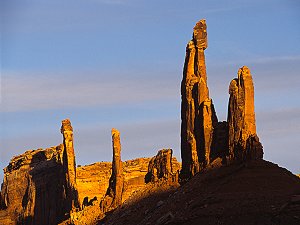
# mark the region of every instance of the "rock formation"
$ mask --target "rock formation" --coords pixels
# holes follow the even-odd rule
[[[229,162],[235,160],[242,161],[250,159],[258,159],[263,157],[263,151],[262,146],[256,133],[255,113],[254,108],[254,87],[252,77],[249,68],[244,66],[238,70],[238,78],[232,80],[229,87],[229,92],[230,96],[228,108],[228,115],[229,137],[229,147],[228,158]]]
[[[49,225],[57,224],[57,222],[63,219],[65,215],[66,201],[64,194],[65,190],[65,180],[63,170],[63,145],[49,148],[44,150],[42,149],[28,151],[21,155],[12,158],[9,164],[4,170],[4,179],[1,190],[1,203],[0,224],[19,224],[38,225],[42,224]]]
[[[124,185],[123,168],[121,158],[121,151],[120,134],[118,130],[113,128],[111,132],[112,136],[113,157],[112,168],[112,174],[109,181],[109,186],[107,190],[106,195],[102,201],[101,202],[101,209],[105,212],[106,212],[117,207],[121,205],[122,201],[123,183]]]
[[[96,197],[97,199],[101,200],[105,195],[109,185],[109,180],[111,176],[112,170],[112,162],[98,162],[90,165],[82,166],[78,166],[76,170],[77,172],[77,179],[76,177],[78,191],[80,199],[80,202],[83,206],[84,199],[87,198],[88,202]],[[136,158],[138,159],[128,160],[123,162],[123,169],[124,181],[122,197],[122,202],[126,201],[133,193],[142,188],[146,185],[145,178],[148,173],[149,163],[154,158]],[[173,173],[180,171],[181,165],[174,156],[172,159],[172,167]]]
[[[148,172],[145,178],[146,183],[151,182],[156,182],[160,180],[163,180],[169,182],[178,182],[178,171],[180,167],[178,169],[178,163],[176,159],[172,158],[173,153],[172,149],[163,149],[158,151],[157,155],[152,158],[149,163],[148,170]]]
[[[1,188],[0,201],[0,224],[50,225],[56,224],[65,219],[67,214],[78,205],[77,191],[76,186],[76,181],[75,158],[73,146],[73,131],[69,120],[63,120],[61,131],[64,137],[63,144],[46,149],[30,150],[21,155],[12,158],[9,164],[4,170],[4,180]]]
[[[244,66],[238,72],[238,78],[232,80],[229,89],[228,120],[222,122],[218,121],[212,100],[209,96],[204,51],[207,47],[207,33],[205,20],[200,20],[194,28],[192,40],[188,43],[181,87],[181,143],[182,165],[180,176],[183,182],[203,170],[208,171],[202,176],[197,176],[188,184],[179,189],[178,178],[180,167],[171,149],[162,149],[152,158],[143,158],[121,162],[121,155],[120,132],[113,128],[111,132],[112,136],[113,158],[112,163],[103,162],[76,168],[73,138],[73,130],[69,118],[62,121],[61,132],[63,136],[63,143],[55,147],[28,151],[21,155],[12,158],[8,166],[4,170],[4,180],[1,186],[0,199],[0,225],[52,225],[56,224],[65,225],[90,225],[98,223],[100,219],[104,217],[106,212],[116,209],[112,214],[120,212],[128,207],[139,207],[146,203],[143,207],[117,217],[123,219],[132,218],[132,213],[143,210],[138,220],[144,220],[140,224],[157,216],[155,224],[162,224],[171,223],[175,218],[179,219],[187,213],[191,212],[191,218],[195,218],[195,209],[204,209],[198,215],[202,215],[208,206],[212,206],[208,213],[215,212],[218,217],[224,213],[224,207],[220,206],[220,211],[215,211],[213,207],[219,207],[215,199],[223,190],[224,204],[233,204],[228,199],[228,190],[234,193],[239,192],[244,188],[245,193],[249,197],[248,183],[258,187],[254,181],[258,177],[262,185],[269,185],[264,179],[269,178],[266,174],[263,178],[258,176],[250,177],[246,186],[243,182],[233,183],[226,187],[232,180],[232,173],[240,173],[238,181],[250,175],[249,171],[258,172],[254,167],[258,168],[262,171],[273,166],[261,160],[253,161],[263,157],[263,149],[256,132],[254,104],[254,89],[252,77],[248,68]],[[282,176],[292,184],[296,178],[289,174]],[[211,168],[221,167],[225,163],[234,165],[213,170]],[[248,168],[237,163],[248,161]],[[170,211],[173,206],[180,213],[175,213]],[[278,190],[277,183],[273,193],[275,197]],[[226,209],[229,213],[230,218],[234,218],[232,211]],[[237,196],[238,202],[246,196]],[[300,185],[297,177],[295,188]],[[200,193],[196,203],[194,196]],[[190,224],[190,220],[184,220],[185,224]],[[241,205],[234,204],[238,210]],[[205,222],[206,218],[201,216],[201,220]],[[189,211],[182,211],[182,206]],[[285,181],[280,183],[285,187]],[[257,210],[251,205],[250,209]],[[219,194],[213,197],[212,193]],[[261,196],[258,202],[262,204],[261,200]],[[186,196],[190,199],[187,203]],[[275,171],[281,172],[275,167]],[[254,191],[254,197],[258,192]]]
[[[252,78],[249,69],[246,67],[241,68],[238,73],[238,78],[232,81],[229,89],[230,97],[228,111],[228,121],[218,122],[218,121],[212,100],[209,97],[209,93],[207,85],[207,76],[206,72],[204,51],[207,47],[207,37],[206,24],[205,20],[200,20],[194,28],[193,39],[187,44],[185,63],[183,73],[183,79],[181,85],[181,95],[182,99],[181,108],[181,150],[182,162],[181,179],[185,180],[202,170],[209,167],[214,160],[218,159],[223,163],[230,163],[234,161],[244,161],[250,159],[255,159],[262,158],[263,152],[261,144],[256,133],[254,106],[254,90]]]
[[[182,165],[181,178],[188,178],[198,172],[210,162],[210,154],[214,127],[217,122],[217,118],[212,101],[209,97],[209,91],[207,85],[207,79],[204,50],[207,48],[207,41],[206,20],[200,20],[194,28],[193,36],[192,40],[188,43],[186,50],[186,55],[182,81],[181,86],[181,97],[182,101],[181,106],[181,145]]]
[[[73,138],[73,129],[71,125],[70,119],[66,119],[62,121],[61,132],[63,136],[63,141],[64,149],[63,158],[64,162],[63,167],[64,165],[64,171],[66,179],[66,195],[67,203],[70,204],[66,206],[66,210],[69,211],[73,209],[78,208],[80,207],[78,197],[78,193],[76,183],[76,166],[74,149]]]

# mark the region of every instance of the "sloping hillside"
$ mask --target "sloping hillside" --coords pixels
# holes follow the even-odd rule
[[[107,216],[105,221],[101,221],[99,224],[112,224],[116,225],[120,224],[155,224],[159,225],[166,224],[184,224],[188,225],[205,224],[247,225],[258,224],[286,224],[291,225],[296,224],[300,224],[300,179],[285,169],[279,167],[275,164],[263,160],[259,160],[239,165],[233,165],[208,171],[198,174],[188,182],[175,190],[165,190],[157,194],[149,189],[150,196],[145,198],[130,205],[125,205],[120,209]],[[143,191],[145,196],[147,191]]]

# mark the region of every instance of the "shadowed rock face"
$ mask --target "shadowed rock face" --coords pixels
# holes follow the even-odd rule
[[[78,194],[76,183],[76,166],[74,149],[73,142],[73,129],[71,125],[70,119],[66,119],[62,121],[61,132],[63,136],[64,154],[63,152],[64,165],[64,169],[66,180],[66,198],[69,205],[66,206],[68,211],[80,207],[79,205]]]
[[[163,149],[158,151],[157,155],[152,158],[149,163],[148,168],[148,172],[145,178],[146,183],[151,182],[158,182],[156,181],[163,180],[169,182],[178,182],[178,170],[180,169],[180,165],[177,161],[176,158],[172,158],[172,153],[173,153],[172,149]]]
[[[204,50],[207,48],[207,37],[206,24],[205,20],[200,20],[194,28],[193,39],[187,44],[185,63],[183,74],[183,79],[181,85],[181,96],[182,100],[181,107],[181,145],[182,165],[181,178],[189,178],[199,171],[208,164],[210,163],[210,155],[213,133],[214,125],[218,122],[212,101],[209,97],[209,91],[207,85],[207,79]]]
[[[263,157],[263,151],[262,146],[256,133],[255,113],[254,108],[254,87],[252,77],[249,68],[244,66],[238,70],[238,78],[232,80],[229,87],[229,92],[230,96],[228,108],[228,115],[229,137],[229,147],[228,158],[229,162],[234,160],[243,161],[249,159],[258,159]]]
[[[4,170],[4,179],[1,190],[1,199],[0,224],[15,224],[38,225],[42,224],[49,225],[56,224],[64,218],[65,213],[69,213],[66,210],[68,204],[65,194],[65,180],[63,164],[63,154],[64,148],[62,144],[58,146],[46,149],[32,150],[28,151],[21,155],[14,157],[9,164]]]
[[[113,128],[111,132],[112,136],[113,157],[112,168],[112,174],[109,181],[109,186],[107,190],[106,195],[100,204],[103,211],[104,212],[106,212],[115,208],[121,205],[122,203],[123,183],[124,185],[123,168],[121,158],[121,151],[120,134],[118,130],[114,128]]]

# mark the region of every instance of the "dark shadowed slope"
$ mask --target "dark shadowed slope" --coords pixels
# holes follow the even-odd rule
[[[153,195],[130,206],[124,206],[110,215],[106,219],[105,224],[155,224],[159,225],[166,224],[184,224],[188,225],[199,224],[214,224],[242,225],[262,224],[266,225],[270,224],[300,224],[300,179],[285,169],[279,167],[275,164],[262,160],[258,160],[240,165],[233,165],[212,170],[198,174],[188,182],[177,189],[163,194]]]

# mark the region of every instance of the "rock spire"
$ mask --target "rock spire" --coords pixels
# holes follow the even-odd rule
[[[64,148],[63,157],[64,164],[63,165],[66,178],[66,192],[67,208],[70,210],[74,209],[79,207],[78,193],[76,183],[76,166],[74,149],[73,138],[73,129],[71,123],[69,119],[66,119],[62,121],[61,132],[63,136],[63,144]]]
[[[250,159],[255,159],[262,158],[263,154],[262,146],[256,133],[256,127],[254,105],[254,89],[253,80],[249,68],[244,66],[238,70],[238,78],[233,79],[230,84],[229,88],[230,100],[229,98],[228,113],[229,139],[228,148],[229,146],[228,158],[229,162],[235,160],[242,161]]]
[[[181,122],[181,145],[182,165],[181,178],[188,178],[198,172],[210,162],[210,154],[213,132],[213,126],[218,122],[212,101],[209,97],[209,92],[207,84],[207,79],[204,50],[207,48],[207,29],[205,20],[201,20],[194,26],[193,39],[187,44],[185,63],[183,73],[183,79],[181,85]]]
[[[262,158],[263,153],[262,146],[256,133],[254,105],[254,89],[252,77],[248,68],[244,66],[238,71],[238,78],[232,80],[229,89],[230,97],[228,109],[228,117],[227,121],[219,122],[217,118],[213,103],[209,96],[209,92],[207,84],[207,79],[204,50],[207,48],[207,33],[205,20],[200,20],[194,28],[193,37],[191,41],[187,44],[185,63],[183,73],[183,78],[181,84],[181,143],[182,169],[179,176],[183,180],[190,178],[196,173],[210,166],[214,160],[218,159],[223,163],[230,163],[234,161],[244,161],[250,159],[257,159]]]
[[[122,197],[124,180],[123,173],[123,167],[121,159],[121,152],[120,133],[117,129],[113,128],[112,128],[111,132],[112,138],[113,155],[112,168],[112,173],[109,182],[109,186],[107,190],[106,194],[104,198],[101,202],[100,204],[101,208],[104,212],[106,212],[115,208],[121,205],[122,203]]]

